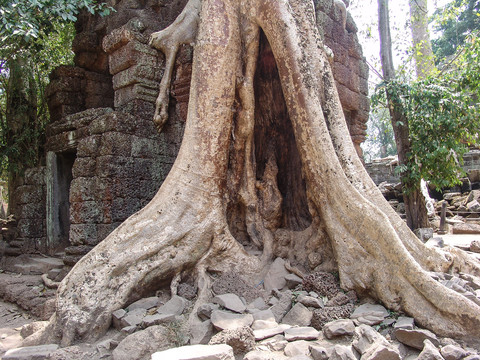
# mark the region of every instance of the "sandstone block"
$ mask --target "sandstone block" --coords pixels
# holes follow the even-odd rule
[[[307,307],[322,308],[324,307],[323,301],[321,299],[306,295],[299,295],[297,298],[297,302],[301,303],[302,304]]]
[[[406,345],[417,349],[422,350],[424,346],[424,340],[428,340],[436,346],[439,344],[438,340],[435,334],[427,330],[421,329],[412,330],[402,329],[395,329],[394,334],[395,338],[400,342]]]
[[[218,295],[213,298],[212,302],[217,304],[229,310],[233,311],[237,313],[242,313],[246,310],[246,306],[242,301],[236,294],[230,293],[228,294]]]
[[[191,345],[202,344],[208,344],[213,334],[213,326],[210,320],[207,320],[202,322],[194,324],[190,329],[190,336],[191,334],[190,343]]]
[[[294,356],[303,355],[310,355],[310,343],[307,341],[301,340],[297,340],[299,341],[294,341],[287,344],[285,347],[284,351],[285,355],[292,357]]]
[[[274,289],[278,289],[279,290],[286,286],[286,282],[285,277],[290,274],[285,267],[285,261],[281,258],[276,258],[270,267],[265,277],[264,282],[264,286],[265,290],[270,291]]]
[[[294,328],[290,328],[284,331],[286,340],[288,341],[305,340],[314,340],[318,339],[319,335],[319,331],[311,327],[298,327]]]
[[[336,320],[328,323],[324,325],[323,330],[324,334],[328,339],[332,339],[336,337],[343,336],[352,336],[355,332],[355,326],[352,320],[346,319],[342,319],[340,320]]]
[[[216,310],[212,312],[211,319],[212,323],[217,329],[221,330],[230,329],[234,329],[245,326],[250,326],[253,322],[253,316],[250,314],[235,314],[220,310]]]
[[[8,350],[2,358],[2,359],[7,360],[43,360],[48,358],[48,356],[60,347],[56,344],[46,344],[48,345],[43,345],[17,348]]]
[[[356,360],[356,358],[350,346],[338,345],[339,344],[335,345],[332,351],[329,359],[332,360]]]
[[[465,350],[458,346],[454,345],[446,345],[439,350],[441,354],[445,360],[459,360],[467,356],[468,353]]]
[[[387,310],[381,305],[373,304],[364,304],[356,308],[350,318],[360,324],[373,325],[380,324],[389,314]]]
[[[254,349],[255,345],[255,338],[253,332],[251,328],[247,326],[239,328],[234,329],[224,330],[214,335],[210,340],[209,345],[222,344],[226,344],[231,346],[235,354],[243,354]]]
[[[291,328],[291,326],[286,324],[280,324],[280,325],[274,328],[269,328],[257,330],[254,330],[254,334],[255,338],[257,341],[272,337],[276,335],[284,333],[287,329]]]
[[[439,351],[432,343],[432,342],[427,339],[424,342],[424,346],[422,351],[417,358],[417,360],[444,360]]]
[[[169,301],[160,307],[158,308],[157,313],[162,314],[164,314],[181,315],[183,312],[188,303],[188,301],[180,296],[174,295]]]
[[[301,303],[296,303],[288,313],[283,317],[282,322],[286,324],[292,325],[303,326],[309,326],[312,320],[313,312],[311,311]]]
[[[399,317],[396,322],[394,326],[395,329],[403,329],[412,330],[414,327],[414,319],[410,317]]]

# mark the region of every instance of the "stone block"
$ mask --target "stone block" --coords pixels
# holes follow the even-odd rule
[[[114,104],[115,108],[119,108],[134,100],[142,100],[154,104],[156,100],[158,93],[158,84],[153,82],[147,83],[143,82],[140,84],[138,83],[131,86],[126,87],[119,89],[115,91],[115,95]]]
[[[230,293],[228,294],[224,294],[215,296],[212,300],[212,302],[221,306],[226,309],[230,310],[237,313],[242,313],[246,310],[246,306],[242,301],[236,294]]]
[[[368,304],[364,304],[356,308],[350,318],[357,322],[361,324],[374,325],[379,324],[389,315],[387,310],[381,305]]]
[[[99,149],[98,155],[102,156],[109,155],[127,157],[131,155],[132,140],[131,135],[117,132],[107,132],[102,135],[100,148]]]
[[[136,84],[140,84],[148,88],[153,89],[157,89],[158,93],[158,85],[161,78],[161,75],[159,71],[155,66],[149,65],[136,65],[125,70],[113,76],[113,89],[116,91],[125,87],[128,87]]]
[[[285,278],[289,273],[285,267],[285,261],[281,258],[276,258],[270,267],[265,277],[264,282],[264,287],[266,291],[270,291],[274,289],[280,290],[286,286],[286,282]]]
[[[7,360],[43,360],[48,358],[48,356],[59,348],[59,345],[55,344],[47,344],[49,345],[44,345],[25,347],[18,348],[9,350],[3,355],[2,359]]]
[[[17,199],[18,203],[23,204],[38,202],[42,202],[45,196],[45,189],[40,185],[25,185],[19,187],[16,189],[17,195]]]
[[[73,165],[72,172],[73,178],[88,177],[93,177],[95,174],[96,165],[94,159],[93,159],[89,157],[83,157],[79,158],[77,157]]]
[[[296,303],[291,309],[284,317],[282,320],[283,323],[291,325],[304,326],[309,326],[311,323],[313,312],[311,311],[301,303]]]
[[[156,307],[161,304],[160,303],[160,299],[156,296],[152,296],[154,297],[143,298],[129,305],[126,309],[129,311],[136,310],[134,309],[141,308],[147,310]]]
[[[214,310],[211,315],[210,319],[215,328],[221,330],[230,329],[234,329],[245,326],[250,326],[253,322],[253,316],[250,314],[244,314],[246,315],[230,313],[225,311],[218,310]]]
[[[106,155],[97,157],[96,166],[96,172],[97,176],[104,178],[121,178],[130,177],[134,172],[134,160],[129,157]]]
[[[310,342],[302,340],[297,340],[299,341],[294,341],[287,344],[284,349],[284,353],[286,356],[293,357],[301,355],[309,356],[310,354]]]
[[[70,188],[70,192],[69,199],[70,203],[89,201],[95,200],[96,179],[89,177],[76,177],[71,181]],[[83,163],[81,160],[79,166]],[[92,165],[95,165],[94,161]]]
[[[414,330],[400,329],[396,329],[393,334],[397,340],[405,345],[410,346],[417,349],[422,350],[424,346],[424,341],[428,340],[437,347],[439,343],[435,334],[427,330],[419,329]]]
[[[111,216],[111,221],[116,222],[120,222],[125,220],[131,215],[142,208],[141,203],[139,199],[128,199],[116,198],[112,201],[112,205],[110,210]]]
[[[100,204],[96,201],[83,201],[81,202],[72,202],[70,205],[70,220],[71,224],[82,224],[103,223],[103,215]]]
[[[35,218],[33,219],[19,219],[17,223],[18,238],[42,238],[45,234],[45,230],[42,218]]]
[[[286,340],[288,341],[305,340],[314,340],[318,339],[320,332],[315,329],[312,327],[294,327],[296,328],[291,328],[287,329],[284,331]]]
[[[231,346],[235,354],[243,354],[251,350],[255,347],[255,340],[253,332],[251,328],[247,326],[239,328],[224,330],[214,335],[211,339],[208,344],[210,345],[221,344],[226,344]]]
[[[276,327],[254,330],[254,334],[255,338],[257,341],[272,337],[285,332],[286,330],[291,328],[291,326],[287,324],[281,324]]]
[[[140,33],[124,26],[113,30],[109,35],[105,36],[102,42],[102,48],[106,53],[111,54],[131,42],[136,42],[145,44],[147,41],[146,37]],[[154,51],[154,49],[150,48],[150,51]]]
[[[93,135],[85,138],[79,139],[78,143],[77,152],[77,159],[79,159],[83,157],[96,157],[101,141],[101,135]]]
[[[97,230],[95,224],[83,224],[85,223],[76,224],[74,223],[70,225],[69,240],[72,245],[85,245],[89,244],[94,245],[96,241],[97,237]]]
[[[192,345],[175,348],[167,350],[161,352],[157,352],[152,355],[152,360],[200,360],[204,359],[213,360],[235,360],[233,349],[231,346],[224,344],[219,344],[217,345]]]
[[[341,320],[336,320],[325,324],[323,328],[323,332],[327,339],[332,339],[336,337],[345,336],[352,336],[355,332],[355,326],[352,320],[346,319],[339,319]]]

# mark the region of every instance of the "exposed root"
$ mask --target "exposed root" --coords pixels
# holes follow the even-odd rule
[[[56,282],[50,279],[49,279],[47,274],[43,274],[41,277],[41,278],[45,285],[46,286],[49,288],[58,288],[60,282]]]

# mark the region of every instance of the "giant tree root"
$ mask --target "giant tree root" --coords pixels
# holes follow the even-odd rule
[[[262,278],[262,271],[274,255],[285,252],[285,245],[276,243],[281,232],[288,233],[288,229],[279,229],[279,195],[276,180],[275,154],[271,154],[261,180],[257,180],[253,134],[255,128],[252,92],[260,29],[265,34],[274,56],[302,167],[312,224],[301,232],[313,238],[325,232],[326,240],[311,243],[324,244],[333,252],[340,276],[342,287],[375,297],[391,309],[404,311],[416,318],[416,322],[440,335],[475,340],[480,338],[480,306],[435,281],[427,271],[460,271],[479,276],[480,265],[460,251],[444,253],[426,248],[393,211],[363,169],[350,140],[328,60],[316,28],[313,3],[303,0],[203,0],[200,26],[195,49],[189,110],[183,143],[174,166],[155,198],[142,210],[131,217],[78,263],[63,281],[57,293],[57,309],[46,332],[33,335],[29,342],[61,341],[64,346],[83,339],[97,339],[109,327],[112,312],[135,300],[138,296],[174,279],[173,292],[180,273],[189,271],[197,276],[200,300],[209,297],[207,271],[235,270],[241,275]],[[244,231],[252,246],[263,249],[263,256],[250,256],[231,234],[231,209],[239,209],[238,215],[245,223]],[[304,252],[315,249],[297,247],[292,236],[287,252],[291,260],[307,262]]]

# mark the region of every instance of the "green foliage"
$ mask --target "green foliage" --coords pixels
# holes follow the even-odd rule
[[[407,154],[408,159],[407,164],[398,168],[406,184],[419,184],[421,177],[439,189],[453,185],[459,182],[459,176],[464,172],[461,168],[463,155],[471,145],[477,144],[479,140],[480,119],[479,113],[480,66],[478,60],[480,56],[480,39],[474,36],[470,36],[464,49],[457,57],[453,67],[447,72],[435,74],[425,79],[416,81],[409,84],[397,80],[381,84],[372,98],[372,105],[377,108],[386,102],[386,91],[390,94],[397,109],[401,109],[407,119],[410,133],[411,153]]]
[[[477,30],[480,30],[480,0],[453,0],[442,8],[436,10],[433,17],[435,27],[435,31],[441,34],[441,36],[432,40],[432,46],[437,62],[441,62],[446,58],[456,53],[459,48],[463,45],[467,36]]]
[[[362,145],[364,156],[367,161],[377,158],[382,158],[396,154],[396,146],[392,127],[389,116],[388,109],[378,107],[373,109],[368,120],[367,125],[368,128],[366,141]]]

